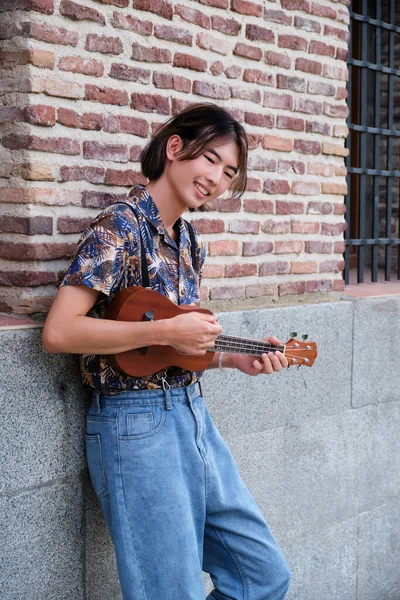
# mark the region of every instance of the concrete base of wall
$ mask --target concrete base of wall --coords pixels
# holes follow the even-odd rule
[[[289,600],[398,600],[400,596],[400,435],[400,319],[400,296],[220,314],[224,332],[257,339],[275,333],[285,341],[293,330],[318,342],[319,355],[313,368],[292,369],[270,377],[250,378],[233,371],[207,373],[202,388],[216,423],[231,448],[244,479],[257,500],[286,555],[293,574]],[[0,392],[2,427],[0,497],[0,599],[6,600],[121,600],[111,541],[89,482],[84,456],[84,417],[90,398],[80,383],[76,357],[45,355],[40,346],[40,329],[0,331]]]

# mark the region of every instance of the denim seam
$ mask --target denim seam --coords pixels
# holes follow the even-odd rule
[[[222,544],[231,557],[234,563],[241,578],[244,592],[243,600],[249,600],[249,587],[239,565],[239,561],[237,555],[232,552],[227,545],[224,540],[221,532],[219,532],[217,528],[209,523],[206,522],[206,525],[212,528]]]
[[[106,497],[109,493],[108,485],[105,473],[104,465],[102,455],[102,451],[101,438],[99,434],[93,435],[85,434],[86,442],[92,442],[96,441],[98,444],[98,452],[101,469],[101,474],[104,481],[104,492],[98,496],[99,501]]]
[[[162,427],[165,421],[166,415],[164,411],[163,410],[161,420],[158,426],[154,429],[148,432],[142,434],[130,435],[118,435],[119,442],[120,441],[132,441],[149,437],[157,433]]]
[[[112,423],[114,424],[116,420],[115,418],[111,418],[92,415],[88,415],[87,418],[88,421],[99,422],[105,422]]]

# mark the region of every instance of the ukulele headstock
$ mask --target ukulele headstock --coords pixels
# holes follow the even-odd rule
[[[302,335],[303,342],[295,338],[297,334],[293,332],[290,339],[284,344],[285,348],[284,353],[288,361],[288,366],[299,366],[304,365],[310,367],[313,365],[317,355],[317,347],[315,342],[307,341],[308,335]]]

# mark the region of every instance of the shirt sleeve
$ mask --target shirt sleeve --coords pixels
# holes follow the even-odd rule
[[[59,286],[74,285],[83,285],[96,290],[108,296],[119,283],[123,275],[127,243],[132,244],[134,226],[130,210],[127,206],[115,204],[102,212],[83,233],[78,243],[77,249]]]

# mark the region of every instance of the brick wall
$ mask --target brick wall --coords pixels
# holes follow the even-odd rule
[[[258,2],[243,0],[77,0],[2,0],[0,7],[1,79],[0,250],[1,311],[25,315],[48,310],[58,275],[64,269],[81,230],[99,210],[124,195],[133,183],[142,181],[137,158],[156,125],[192,102],[214,101],[228,108],[247,128],[250,145],[248,190],[241,201],[217,200],[209,213],[196,213],[192,218],[208,245],[209,260],[204,273],[203,299],[213,300],[266,298],[340,291],[342,287],[345,176],[346,96],[348,25],[348,0],[287,0]]]

